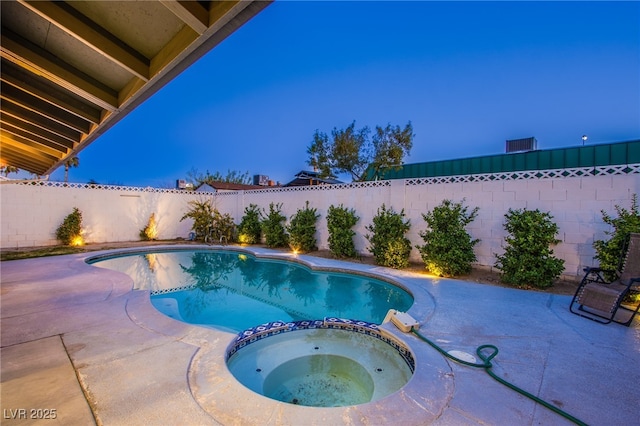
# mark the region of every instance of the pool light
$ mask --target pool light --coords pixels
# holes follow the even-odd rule
[[[80,246],[84,245],[84,240],[82,236],[80,235],[75,235],[71,240],[70,245],[73,246]]]

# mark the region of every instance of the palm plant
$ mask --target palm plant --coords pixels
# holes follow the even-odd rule
[[[68,172],[70,167],[78,167],[79,165],[79,158],[75,156],[70,158],[64,162],[65,170],[64,182],[68,182]]]

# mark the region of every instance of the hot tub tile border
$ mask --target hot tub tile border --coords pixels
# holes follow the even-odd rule
[[[365,334],[378,339],[392,346],[402,357],[410,369],[412,373],[415,371],[415,360],[411,351],[403,344],[396,339],[389,336],[382,332],[377,324],[359,320],[345,319],[333,317],[328,317],[322,320],[302,320],[289,322],[277,321],[262,324],[240,332],[230,344],[226,354],[226,361],[238,351],[248,345],[269,337],[280,334],[298,330],[315,329],[337,329]]]

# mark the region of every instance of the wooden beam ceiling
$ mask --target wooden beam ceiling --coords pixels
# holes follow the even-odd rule
[[[134,2],[126,1],[19,1],[0,1],[1,30],[0,51],[0,165],[10,165],[37,175],[47,175],[73,157],[150,96],[267,6],[272,1],[197,1],[153,0]]]

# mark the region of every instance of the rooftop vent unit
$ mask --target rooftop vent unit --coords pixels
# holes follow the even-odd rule
[[[186,180],[180,180],[180,179],[176,181],[176,188],[179,189],[189,189],[193,188],[193,184],[191,183],[186,182]]]
[[[269,181],[270,183],[269,177],[265,175],[254,175],[253,178],[253,184],[256,185],[265,186],[269,186]]]
[[[506,140],[506,153],[523,152],[537,150],[537,141],[534,136],[529,138],[526,138],[510,140]]]

